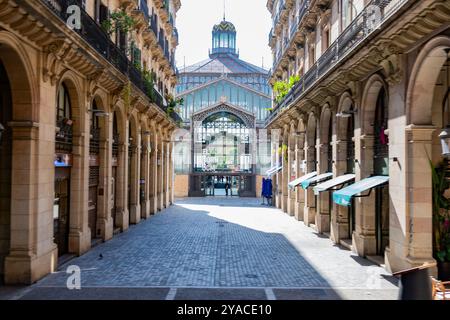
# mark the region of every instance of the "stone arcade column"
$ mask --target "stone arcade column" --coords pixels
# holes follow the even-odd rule
[[[170,182],[171,184],[170,177],[170,158],[171,160],[170,153],[171,142],[166,142],[165,147],[165,154],[164,163],[165,161],[164,172],[165,175],[164,180],[165,185],[164,188],[164,207],[167,208],[170,206]]]
[[[304,190],[305,197],[304,216],[304,222],[306,226],[315,223],[316,208],[315,199],[314,193],[312,188],[307,188],[309,189]],[[306,161],[307,173],[315,172],[316,168],[315,155],[316,150],[315,145],[307,145],[306,153],[306,157],[307,163]]]
[[[168,178],[169,184],[169,191],[168,202],[168,206],[172,205],[174,202],[174,167],[173,154],[174,144],[172,143],[170,143],[169,156],[169,180]]]
[[[372,191],[369,197],[355,198],[355,230],[352,237],[352,244],[353,250],[361,256],[374,255],[376,251],[375,224],[375,190]],[[355,159],[358,161],[355,163],[356,181],[364,179],[372,175],[374,166],[373,155],[374,157],[374,136],[370,135],[364,135],[362,136],[355,136]]]
[[[346,207],[338,205],[332,201],[331,213],[330,230],[330,236],[331,240],[335,243],[340,243],[341,240],[348,238],[349,228],[349,221],[348,217],[349,209]],[[335,163],[333,173],[335,177],[343,175],[347,173],[347,147],[348,143],[344,140],[339,140],[334,143],[333,150],[333,159],[335,159]],[[327,194],[334,192],[332,191],[328,191]]]
[[[288,174],[289,170],[288,155],[289,151],[288,142],[288,136],[289,132],[287,127],[285,126],[283,133],[282,142],[281,159],[283,168],[281,174],[281,184],[280,188],[282,193],[281,198],[282,201],[281,208],[283,212],[287,213],[288,193]]]
[[[294,136],[295,132],[291,132],[291,135],[289,136],[288,149],[288,166],[287,181],[285,181],[286,186],[288,194],[287,213],[291,216],[295,216],[295,190],[292,190],[287,187],[288,183],[292,180],[297,176],[297,170],[292,166],[296,166],[295,159],[296,159],[295,154],[295,143],[296,137]]]
[[[161,211],[164,207],[164,200],[163,196],[164,184],[164,163],[163,158],[165,150],[164,144],[163,141],[163,135],[160,135],[159,139],[158,158],[157,162],[158,168],[157,183],[158,189],[158,198],[157,205],[158,211]]]
[[[53,214],[52,209],[54,184],[53,180],[54,174],[54,141],[48,140],[46,131],[54,132],[54,125],[46,124],[40,124],[29,121],[11,122],[13,141],[12,153],[11,192],[11,238],[9,254],[5,260],[5,284],[31,284],[56,269],[57,265],[57,247],[53,240]]]
[[[141,202],[141,218],[145,219],[149,218],[151,212],[150,199],[150,188],[151,190],[150,184],[152,180],[151,178],[150,165],[150,153],[148,148],[150,144],[150,139],[149,135],[142,135],[143,144],[142,142],[143,147],[141,150],[142,159],[141,163],[140,178],[141,180],[145,181],[144,194],[144,198]]]
[[[128,198],[130,211],[129,214],[130,219],[129,220],[130,224],[136,224],[140,222],[141,217],[140,198],[139,194],[140,186],[139,180],[140,176],[140,169],[141,147],[140,134],[138,134],[136,144],[131,151],[131,175],[132,176],[128,177],[130,184],[130,200]]]
[[[386,268],[391,271],[396,271],[420,265],[426,262],[435,263],[432,241],[433,237],[432,214],[432,178],[429,160],[432,154],[433,136],[436,128],[431,126],[418,126],[410,125],[405,128],[404,141],[405,158],[399,157],[399,163],[405,166],[400,177],[392,176],[390,183],[390,191],[393,203],[401,204],[401,194],[393,194],[394,192],[399,193],[401,189],[406,196],[404,207],[397,205],[398,208],[391,208],[390,217],[390,235],[389,246],[386,250],[385,255]],[[396,148],[402,148],[399,144]]]
[[[153,135],[150,137],[152,138],[150,160],[149,188],[150,198],[150,213],[153,215],[157,213],[158,209],[158,166],[157,162],[159,145],[158,142],[158,135],[156,134],[156,130],[153,130]]]
[[[301,133],[297,140],[296,144],[296,148],[295,152],[296,154],[297,178],[301,177],[304,173],[302,169],[302,164],[305,157],[305,151],[304,147],[305,137],[305,133]],[[304,191],[299,185],[295,190],[295,218],[299,221],[303,221],[304,217],[305,195]]]
[[[315,219],[315,223],[318,233],[330,232],[330,196],[328,192],[322,192],[317,196],[317,207]],[[327,173],[328,171],[328,156],[329,143],[321,144],[318,146],[319,162],[318,174]]]
[[[120,227],[122,232],[129,228],[129,224],[128,199],[128,184],[127,186],[128,178],[128,143],[123,143],[125,142],[121,141],[119,143],[118,167],[117,168],[117,180],[116,186],[117,190],[116,195],[117,196],[116,203],[116,210],[115,214],[117,226]],[[128,133],[123,133],[126,138],[128,140]],[[125,131],[128,132],[128,127]]]
[[[73,149],[72,153],[73,159],[73,165],[71,169],[70,198],[70,217],[69,221],[70,225],[69,236],[69,252],[81,255],[90,249],[91,245],[91,232],[95,233],[97,230],[90,230],[88,223],[89,175],[89,134],[75,134],[73,137]],[[82,124],[91,123],[85,119],[82,122],[81,119],[74,119]],[[87,133],[86,127],[83,131]]]

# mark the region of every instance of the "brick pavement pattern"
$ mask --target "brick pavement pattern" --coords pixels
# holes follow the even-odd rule
[[[328,238],[317,234],[310,228],[274,208],[261,205],[259,199],[231,198],[217,198],[178,199],[175,205],[122,233],[113,239],[94,248],[84,255],[72,260],[60,267],[58,271],[35,284],[31,289],[50,287],[65,287],[68,276],[65,271],[70,264],[81,267],[81,287],[124,287],[209,288],[274,288],[273,293],[285,299],[296,298],[295,289],[309,289],[315,292],[326,290],[328,298],[330,292],[342,298],[358,298],[395,299],[398,294],[398,283],[384,269],[332,243]]]

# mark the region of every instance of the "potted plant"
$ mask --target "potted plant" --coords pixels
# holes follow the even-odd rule
[[[443,281],[450,280],[450,200],[445,195],[445,191],[450,188],[450,181],[447,179],[445,169],[447,165],[446,161],[437,166],[435,166],[430,162],[432,170],[433,208],[433,247],[434,255],[437,261],[438,274],[438,278]]]

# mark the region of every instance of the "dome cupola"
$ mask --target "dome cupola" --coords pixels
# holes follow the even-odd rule
[[[237,56],[236,47],[236,29],[234,25],[230,22],[224,20],[217,24],[213,27],[212,36],[212,51],[210,55],[211,59],[220,54],[231,54]]]

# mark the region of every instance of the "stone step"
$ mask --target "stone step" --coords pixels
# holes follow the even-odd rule
[[[349,250],[352,250],[352,239],[341,239],[340,242],[341,245]]]
[[[366,256],[366,259],[381,267],[385,267],[385,265],[384,256]]]

